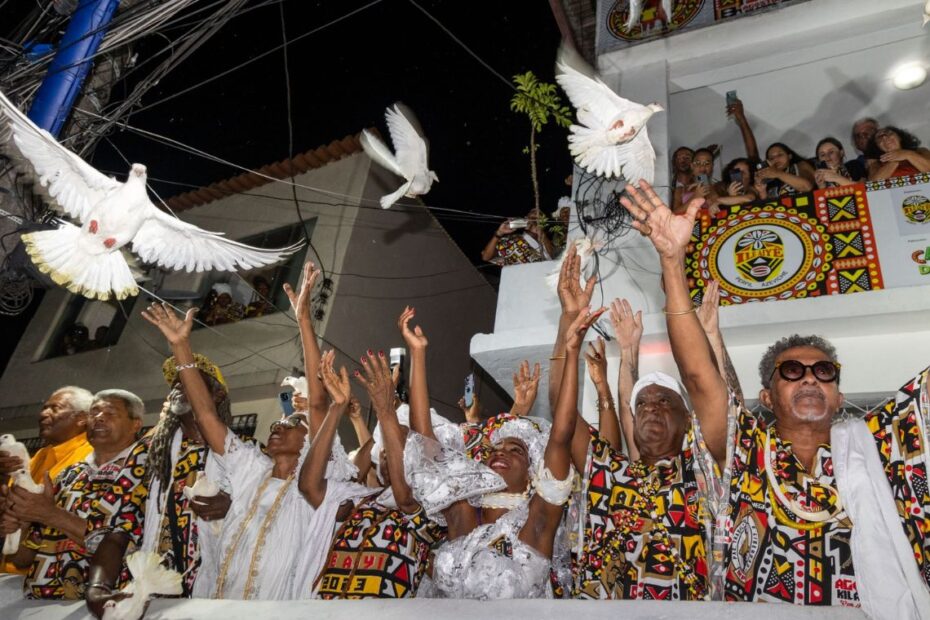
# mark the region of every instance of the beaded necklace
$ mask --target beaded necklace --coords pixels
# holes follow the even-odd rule
[[[838,491],[834,486],[817,479],[803,471],[799,471],[800,478],[794,488],[786,489],[783,485],[784,472],[791,469],[788,459],[790,455],[787,449],[781,447],[769,428],[766,432],[763,456],[766,474],[769,484],[769,497],[776,520],[784,525],[806,531],[816,529],[829,522],[839,522],[847,517]],[[787,509],[793,514],[811,524],[804,524],[790,519],[783,509]],[[805,510],[804,505],[815,504],[826,507],[816,511]],[[819,491],[823,499],[818,499],[807,489]],[[778,461],[778,470],[776,470],[773,460]],[[790,485],[790,473],[789,480],[784,481]]]
[[[284,481],[277,493],[271,507],[261,523],[255,546],[250,561],[248,575],[242,596],[244,600],[251,598],[254,580],[257,575],[258,568],[268,528],[273,523],[287,490],[296,475],[293,471]],[[247,513],[234,536],[233,542],[227,550],[217,581],[217,587],[213,598],[219,599],[224,598],[224,590],[229,568],[233,557],[250,522],[254,518],[265,490],[272,479],[271,472],[258,488]]]
[[[649,467],[640,460],[630,464],[627,471],[635,480],[639,489],[638,496],[634,499],[630,510],[621,512],[622,517],[615,525],[622,535],[631,536],[640,515],[649,515],[651,526],[649,536],[658,543],[657,549],[668,553],[679,577],[686,585],[693,600],[706,599],[706,594],[700,576],[696,574],[694,567],[682,558],[667,528],[657,511],[655,497],[660,488],[658,467]]]

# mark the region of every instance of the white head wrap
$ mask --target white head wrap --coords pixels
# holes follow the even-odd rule
[[[430,408],[430,416],[434,434],[438,442],[446,448],[460,451],[464,449],[464,441],[462,437],[462,432],[458,424],[453,423],[437,413],[434,409]],[[381,479],[381,452],[384,446],[384,440],[380,422],[372,432],[371,462],[374,464],[379,480]],[[409,427],[410,409],[409,404],[403,403],[397,408],[396,413],[400,425]]]
[[[520,439],[527,447],[529,462],[529,471],[532,477],[542,465],[551,425],[546,419],[532,417],[520,417],[504,421],[499,428],[493,430],[488,437],[492,446],[507,438],[513,438]]]
[[[689,399],[686,391],[679,381],[667,374],[660,372],[652,372],[641,378],[635,383],[631,393],[630,404],[631,410],[635,416],[636,410],[635,404],[639,392],[646,387],[652,385],[657,385],[673,391],[680,397],[686,409],[690,411],[691,408]]]

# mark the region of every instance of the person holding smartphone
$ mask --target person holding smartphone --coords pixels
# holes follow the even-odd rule
[[[502,266],[530,263],[551,260],[555,253],[555,249],[547,234],[539,224],[537,209],[532,209],[525,218],[511,219],[502,222],[481,253],[482,260]]]
[[[673,210],[677,212],[692,199],[696,197],[704,197],[712,216],[719,210],[716,202],[719,198],[715,187],[717,182],[712,178],[714,158],[713,152],[707,148],[700,148],[694,151],[691,166],[693,178],[692,184],[686,187],[676,188],[673,197]]]
[[[819,142],[815,150],[817,162],[817,168],[814,174],[817,187],[821,189],[829,187],[845,186],[854,183],[852,178],[844,163],[845,153],[842,144],[835,137],[826,137]]]

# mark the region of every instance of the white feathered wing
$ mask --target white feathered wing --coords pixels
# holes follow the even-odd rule
[[[44,491],[44,485],[35,483],[30,474],[30,456],[24,444],[15,440],[14,435],[5,434],[0,437],[0,451],[11,457],[18,457],[22,462],[22,467],[11,474],[12,483],[32,493],[40,493]],[[20,545],[22,529],[5,536],[2,552],[5,556],[16,553]]]
[[[182,576],[176,571],[161,566],[161,556],[153,552],[138,551],[128,556],[125,562],[133,578],[120,592],[132,595],[117,602],[106,602],[104,609],[103,620],[137,620],[143,616],[146,602],[154,595],[179,596],[182,592]]]

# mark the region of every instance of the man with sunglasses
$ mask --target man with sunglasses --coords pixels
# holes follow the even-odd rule
[[[728,600],[783,602],[803,604],[860,606],[872,618],[925,618],[930,608],[930,527],[930,491],[928,487],[928,369],[918,374],[883,405],[861,419],[833,425],[833,418],[844,401],[839,384],[841,367],[832,346],[820,337],[789,336],[772,345],[760,361],[761,403],[773,412],[775,420],[769,425],[727,398],[727,387],[713,368],[710,346],[694,317],[682,263],[700,201],[693,201],[684,215],[673,215],[647,184],[641,190],[628,187],[630,197],[620,199],[636,220],[633,227],[650,237],[660,255],[667,296],[665,312],[673,353],[698,415],[707,420],[705,439],[711,452],[727,449],[718,432],[728,412],[737,414],[738,424],[730,467],[733,473],[728,515],[717,521],[715,535],[727,543],[723,559],[728,565],[726,592]]]
[[[649,236],[660,256],[666,293],[666,320],[672,351],[700,422],[707,447],[731,472],[729,507],[716,519],[714,537],[724,543],[721,559],[727,567],[724,589],[727,600],[859,606],[859,598],[849,542],[852,527],[836,487],[830,446],[830,433],[833,417],[844,401],[839,385],[840,369],[833,347],[822,338],[793,336],[781,340],[768,350],[759,366],[763,385],[759,401],[775,415],[771,426],[728,396],[728,388],[717,369],[711,348],[693,308],[684,269],[684,258],[701,200],[691,201],[685,214],[674,215],[647,184],[640,190],[628,187],[629,196],[620,200],[635,218],[634,228]],[[735,437],[726,432],[727,415],[736,415],[737,425]]]

